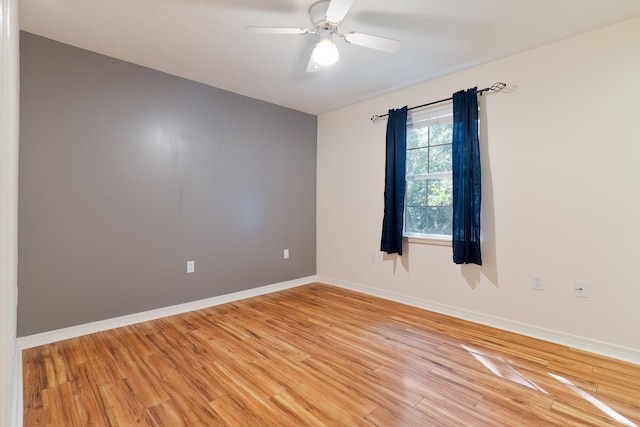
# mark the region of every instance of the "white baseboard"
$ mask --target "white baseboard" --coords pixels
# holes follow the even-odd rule
[[[138,313],[61,329],[18,338],[18,345],[21,350],[81,336],[107,330],[192,311],[266,294],[303,285],[317,281],[317,276],[311,276],[269,285],[210,298]]]
[[[557,331],[546,329],[456,307],[395,293],[347,282],[340,280],[322,276],[318,276],[316,281],[371,295],[438,313],[516,333],[530,337],[601,355],[607,357],[640,365],[640,351],[604,342],[594,340]]]
[[[462,319],[577,349],[640,365],[640,351],[633,349],[522,323],[439,303],[360,285],[324,276],[311,276],[192,302],[76,326],[18,338],[18,345],[21,350],[97,332],[196,310],[291,288],[314,282],[319,282],[351,290]]]

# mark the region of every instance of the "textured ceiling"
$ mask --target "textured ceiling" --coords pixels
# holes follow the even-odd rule
[[[244,95],[313,114],[319,114],[450,73],[618,22],[640,16],[640,0],[386,0],[356,0],[340,27],[342,33],[354,30],[400,40],[404,43],[398,53],[389,54],[337,41],[341,61],[313,75],[304,71],[318,35],[264,35],[244,31],[245,26],[311,27],[308,12],[313,0],[20,0],[20,25],[22,30],[68,44]]]

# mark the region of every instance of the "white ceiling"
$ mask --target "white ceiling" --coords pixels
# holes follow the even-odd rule
[[[264,35],[244,31],[245,26],[311,27],[307,11],[316,0],[20,0],[20,29],[58,41],[244,95],[313,114],[319,114],[476,65],[618,22],[640,16],[640,0],[356,0],[340,27],[342,33],[353,30],[400,40],[404,43],[398,53],[389,54],[337,41],[341,57],[340,62],[318,73],[310,74],[305,71],[317,35]]]

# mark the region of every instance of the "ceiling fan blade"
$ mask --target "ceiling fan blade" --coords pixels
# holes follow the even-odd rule
[[[402,44],[400,41],[378,36],[355,32],[350,32],[343,37],[349,43],[386,52],[390,53],[394,53],[398,51]]]
[[[354,1],[355,0],[331,0],[326,13],[326,20],[331,23],[336,24],[340,23],[344,18],[347,13],[350,9]]]
[[[309,29],[301,27],[265,27],[253,26],[249,26],[245,28],[245,30],[256,33],[267,34],[297,35],[304,35],[310,33]]]

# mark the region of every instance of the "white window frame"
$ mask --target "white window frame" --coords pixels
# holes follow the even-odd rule
[[[436,121],[453,123],[452,102],[442,104],[415,112],[411,112],[407,120],[407,128],[419,122],[431,122]],[[407,238],[409,243],[413,243],[444,246],[452,246],[452,235],[444,235],[413,233],[405,231],[404,226],[404,218],[403,220],[403,237]],[[411,175],[406,176],[407,181],[448,178],[452,180],[452,172],[447,172],[443,173],[438,173]],[[407,200],[405,191],[405,213]]]

